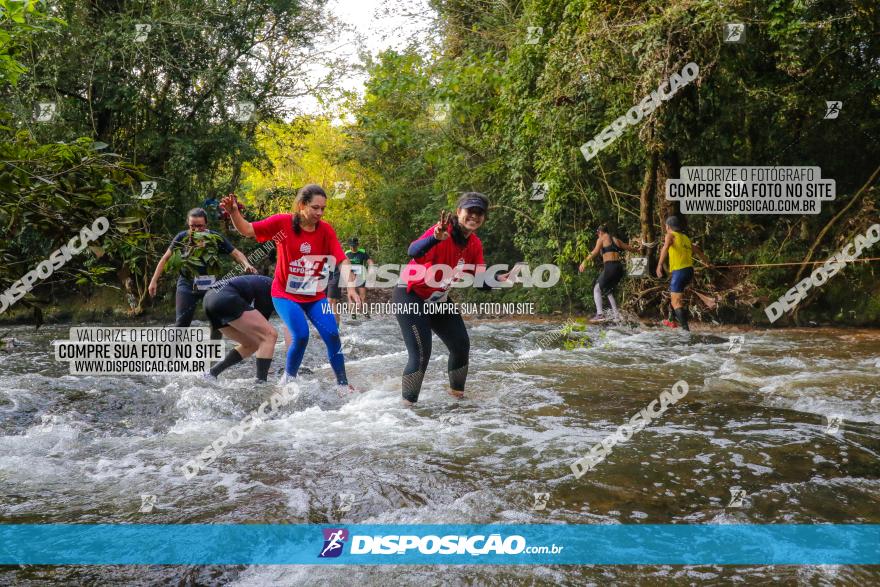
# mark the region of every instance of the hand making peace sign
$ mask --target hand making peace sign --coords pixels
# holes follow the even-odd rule
[[[433,235],[435,239],[442,241],[448,238],[449,234],[447,228],[452,218],[452,214],[442,209],[440,215],[438,224],[435,226]]]

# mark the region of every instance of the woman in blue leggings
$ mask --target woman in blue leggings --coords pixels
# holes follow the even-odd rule
[[[259,242],[276,241],[277,261],[272,288],[273,303],[292,336],[287,352],[286,377],[296,377],[309,339],[308,320],[314,325],[326,345],[329,361],[335,373],[338,384],[348,391],[355,391],[348,383],[337,325],[325,293],[326,283],[321,280],[323,264],[342,265],[349,262],[332,227],[321,219],[326,207],[327,196],[323,189],[314,183],[300,189],[294,201],[294,214],[277,214],[251,224],[241,216],[234,194],[223,199],[222,206],[229,213],[235,227],[242,235],[255,238]],[[349,301],[354,303],[354,290],[348,288]],[[350,275],[346,270],[341,275]]]

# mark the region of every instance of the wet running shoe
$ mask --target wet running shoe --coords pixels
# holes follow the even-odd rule
[[[604,316],[606,315],[599,313],[601,314],[597,314],[589,320],[592,323],[599,323],[606,322],[608,319]]]
[[[674,322],[667,320],[663,320],[662,323],[663,325],[668,327],[671,328],[678,328],[678,324]]]

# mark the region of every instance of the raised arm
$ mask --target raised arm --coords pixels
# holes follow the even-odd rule
[[[408,249],[408,255],[414,258],[418,258],[423,256],[432,248],[440,242],[449,238],[448,226],[452,218],[452,214],[446,211],[441,211],[438,223],[435,225],[433,234],[421,239],[412,242]]]
[[[244,219],[239,208],[236,196],[233,194],[229,194],[221,201],[221,206],[229,215],[237,231],[243,236],[253,238],[255,237],[255,232],[251,223]]]

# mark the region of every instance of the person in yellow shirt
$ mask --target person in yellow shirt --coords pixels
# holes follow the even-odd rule
[[[666,234],[663,247],[660,253],[656,273],[659,278],[663,278],[663,265],[668,255],[671,278],[670,290],[672,307],[677,321],[684,330],[689,330],[687,309],[684,304],[683,297],[685,289],[693,279],[694,274],[692,253],[696,253],[707,267],[711,265],[708,259],[701,249],[692,243],[689,237],[682,232],[681,221],[677,216],[668,217],[665,223]]]

